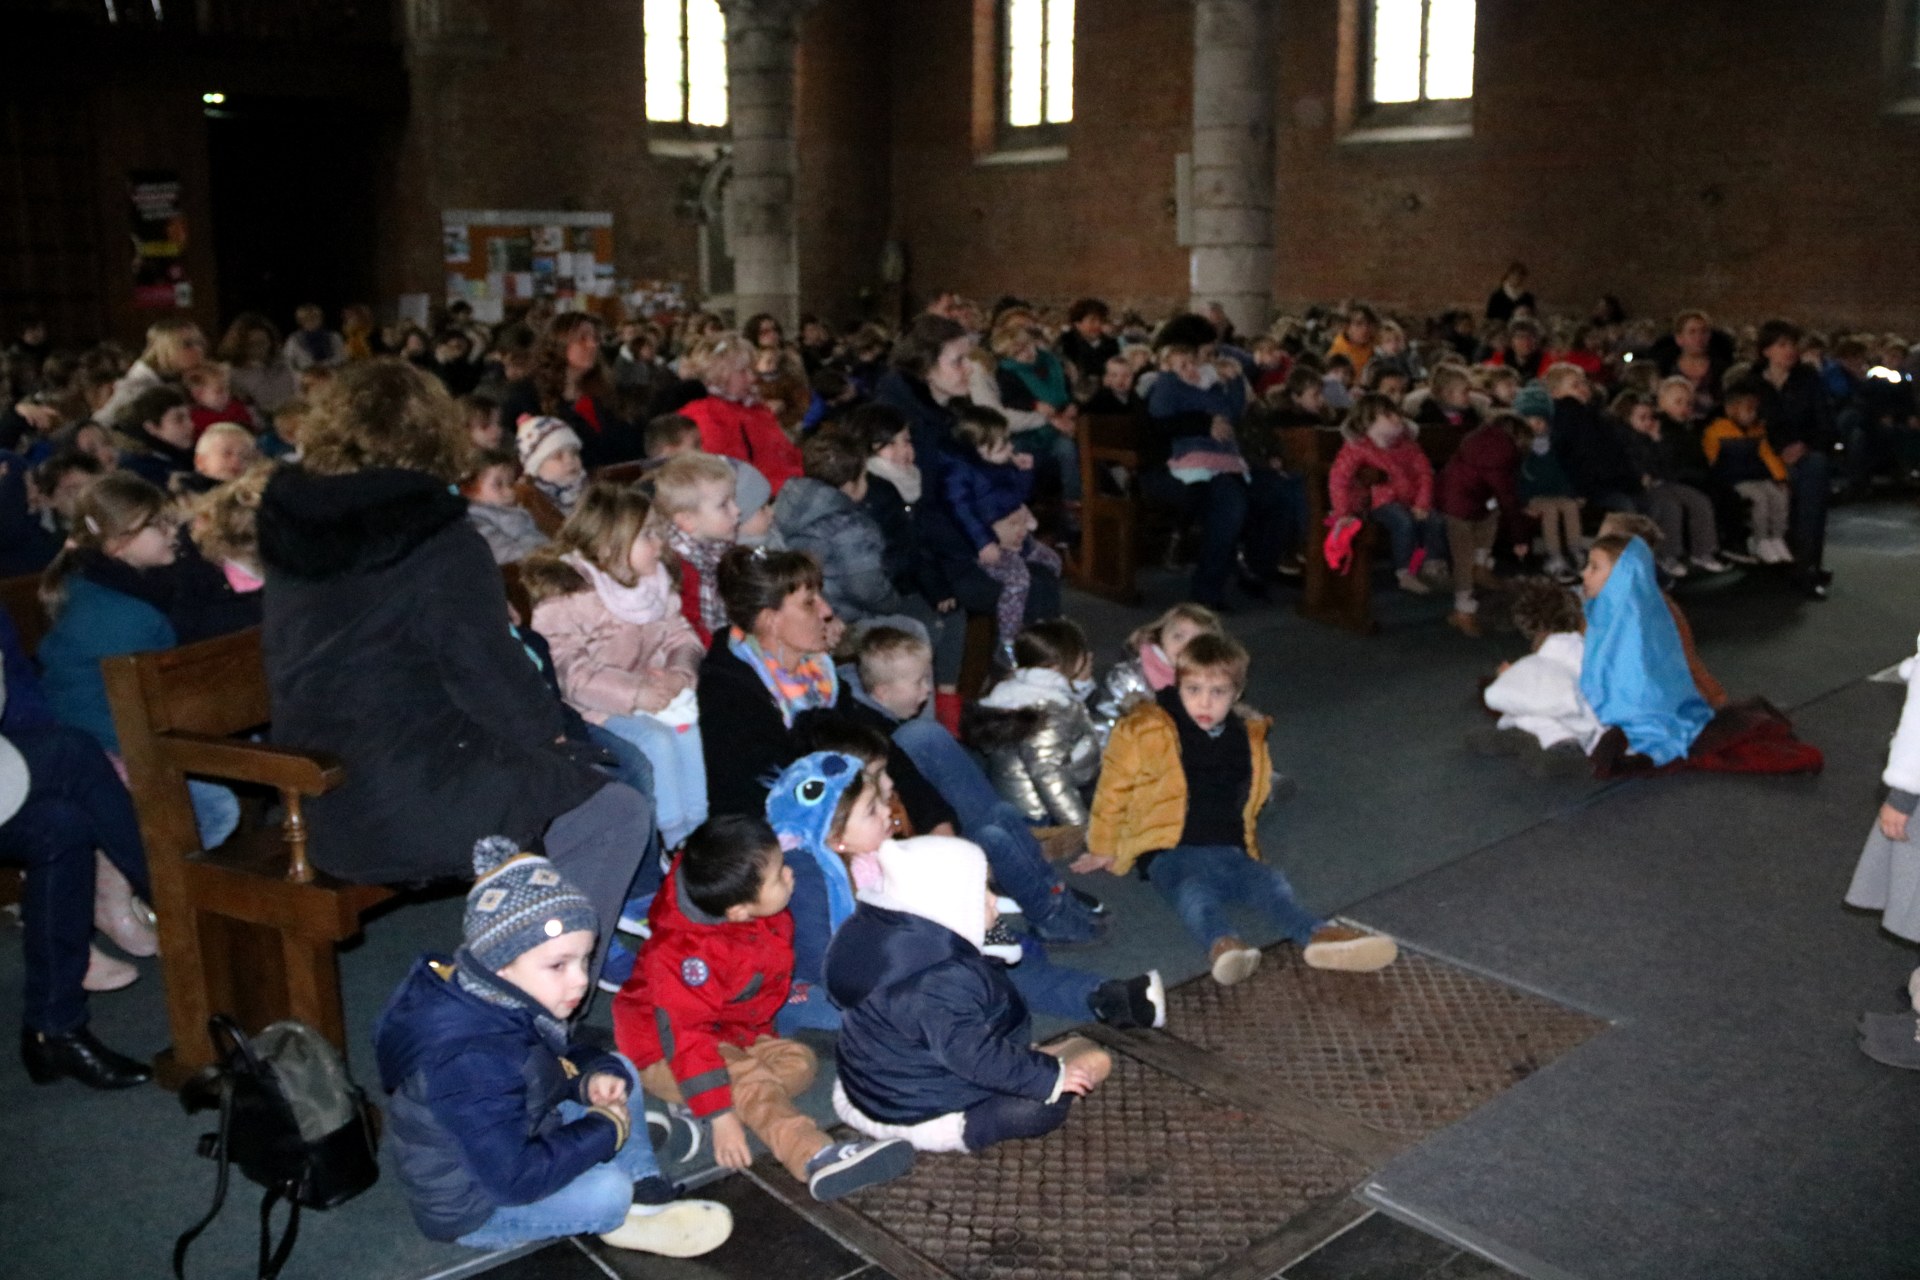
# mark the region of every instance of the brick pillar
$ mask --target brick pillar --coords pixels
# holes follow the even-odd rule
[[[1267,0],[1195,0],[1193,90],[1191,304],[1196,311],[1217,300],[1243,335],[1264,331],[1268,323],[1274,264],[1274,172],[1275,48],[1272,6]]]
[[[795,92],[798,19],[816,0],[719,0],[727,20],[728,87],[734,168],[726,199],[727,237],[734,256],[738,319],[764,311],[777,317],[790,335],[796,329],[798,313],[798,269],[795,224]]]

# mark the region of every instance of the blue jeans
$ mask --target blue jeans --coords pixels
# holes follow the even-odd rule
[[[1048,863],[1021,812],[1001,798],[977,762],[938,721],[919,719],[899,724],[892,737],[957,814],[962,835],[980,846],[986,855],[992,876],[1000,891],[1019,903],[1030,925],[1040,923],[1062,907],[1067,895],[1058,891],[1062,880]]]
[[[708,793],[701,734],[698,723],[676,728],[646,714],[626,717],[609,717],[602,728],[638,746],[652,766],[656,820],[666,847],[675,848],[708,817]]]
[[[202,849],[209,850],[216,848],[238,828],[241,814],[237,795],[228,788],[218,784],[189,779],[187,785]]]
[[[622,1225],[634,1200],[634,1183],[659,1174],[647,1125],[637,1115],[627,1140],[611,1160],[593,1167],[555,1193],[527,1205],[497,1207],[484,1225],[458,1239],[457,1243],[475,1248],[503,1248],[530,1242],[584,1234],[605,1234]],[[587,1108],[569,1099],[558,1104],[562,1120],[571,1123],[587,1114]],[[630,1093],[629,1104],[638,1102]]]
[[[797,1031],[810,1029],[837,1033],[841,1022],[841,1014],[828,998],[824,983],[796,983],[793,994],[775,1015],[774,1023],[776,1032],[783,1038],[791,1038]]]
[[[1032,1011],[1084,1021],[1091,1013],[1090,999],[1104,980],[1099,975],[1054,965],[1048,957],[1044,944],[1029,935],[1021,940],[1023,961],[1005,970],[1012,984]]]
[[[1425,520],[1416,521],[1410,508],[1403,504],[1396,502],[1374,508],[1370,516],[1387,530],[1395,571],[1408,569],[1416,544],[1425,548],[1428,558],[1443,561],[1448,557],[1444,516],[1436,510],[1430,510]]]
[[[962,1140],[968,1152],[976,1152],[1002,1141],[1038,1138],[1060,1127],[1068,1117],[1074,1094],[1065,1094],[1053,1103],[1009,1095],[996,1095],[966,1109]]]
[[[29,777],[26,801],[0,828],[0,862],[26,868],[22,902],[23,1020],[27,1029],[61,1035],[87,1024],[87,998],[81,984],[88,965],[93,923],[96,847],[125,875],[138,895],[150,896],[143,844],[131,798],[101,746],[88,734],[64,725],[16,730],[8,737],[27,764]]]
[[[1147,878],[1171,904],[1190,933],[1204,948],[1233,933],[1222,907],[1232,901],[1257,910],[1270,919],[1287,939],[1303,946],[1323,922],[1299,904],[1285,875],[1275,866],[1250,858],[1244,850],[1229,846],[1177,846],[1156,855],[1149,864]]]

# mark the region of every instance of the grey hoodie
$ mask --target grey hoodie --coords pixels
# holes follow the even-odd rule
[[[870,515],[839,489],[803,475],[785,483],[774,504],[774,527],[788,548],[812,553],[822,566],[825,596],[839,617],[850,623],[874,616],[901,613],[906,605],[885,570],[883,533]]]

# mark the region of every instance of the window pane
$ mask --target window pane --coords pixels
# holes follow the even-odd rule
[[[1417,101],[1420,95],[1420,67],[1422,0],[1375,0],[1373,8],[1371,98],[1375,103],[1397,103]]]
[[[1046,118],[1049,123],[1065,123],[1073,119],[1073,92],[1075,0],[1049,0],[1047,7]]]
[[[688,83],[688,124],[718,127],[728,124],[728,82],[725,20],[716,0],[686,0]]]
[[[645,91],[646,118],[651,121],[676,122],[682,119],[683,67],[681,53],[681,22],[682,0],[645,0],[643,11]]]
[[[1426,72],[1426,96],[1431,99],[1463,99],[1472,97],[1476,7],[1475,0],[1431,0],[1429,13],[1428,56]]]
[[[1006,0],[1007,43],[1007,123],[1015,127],[1037,125],[1042,121],[1042,58],[1044,0]]]

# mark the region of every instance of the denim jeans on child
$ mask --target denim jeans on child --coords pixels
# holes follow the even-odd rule
[[[1407,569],[1416,546],[1424,547],[1428,559],[1439,560],[1447,557],[1445,522],[1440,512],[1430,510],[1425,519],[1417,522],[1410,508],[1397,501],[1373,508],[1371,515],[1388,533],[1393,563],[1396,571]]]
[[[132,800],[104,751],[90,735],[63,725],[12,730],[9,739],[27,764],[29,779],[27,798],[12,818],[0,824],[0,863],[25,867],[22,904],[23,1020],[28,1029],[57,1035],[73,1031],[87,1023],[87,998],[81,984],[89,962],[96,871],[95,850],[99,849],[142,897],[151,896],[143,847]]]
[[[621,1227],[634,1200],[634,1184],[659,1175],[648,1126],[639,1115],[640,1101],[636,1091],[629,1096],[629,1110],[635,1119],[626,1141],[611,1160],[591,1168],[553,1194],[527,1205],[497,1207],[486,1223],[456,1241],[462,1245],[481,1248],[503,1248],[529,1242],[585,1234],[601,1235]],[[584,1105],[568,1100],[558,1104],[562,1120],[570,1123],[588,1114]]]
[[[983,848],[993,879],[1000,891],[1018,903],[1030,924],[1040,924],[1061,907],[1068,896],[1059,891],[1060,877],[1046,860],[1022,814],[999,796],[981,767],[943,726],[932,720],[918,719],[899,723],[892,736],[925,777],[955,811],[962,835]]]
[[[965,1111],[963,1138],[967,1151],[976,1152],[1003,1141],[1041,1137],[1060,1127],[1067,1120],[1074,1094],[1065,1094],[1052,1103],[1008,1095],[997,1095],[974,1105]]]
[[[645,714],[626,717],[610,717],[603,726],[607,731],[638,745],[652,766],[657,824],[667,848],[675,848],[708,817],[708,794],[700,728],[698,723],[675,727]]]
[[[1007,969],[1007,976],[1031,1012],[1083,1020],[1091,1014],[1090,998],[1104,981],[1098,974],[1052,965],[1044,943],[1029,935],[1021,939],[1023,961]]]
[[[1230,901],[1258,911],[1278,927],[1284,937],[1303,946],[1323,922],[1299,904],[1285,875],[1276,866],[1253,859],[1245,851],[1233,846],[1177,846],[1153,856],[1146,877],[1167,898],[1190,933],[1204,948],[1233,933],[1222,907]]]

